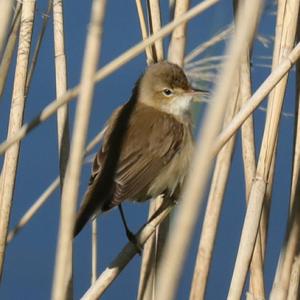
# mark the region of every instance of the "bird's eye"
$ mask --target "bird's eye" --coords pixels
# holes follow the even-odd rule
[[[165,88],[162,92],[164,95],[165,96],[169,97],[170,96],[173,94],[172,90],[166,88],[166,90]]]

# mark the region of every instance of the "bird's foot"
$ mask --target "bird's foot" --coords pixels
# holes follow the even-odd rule
[[[126,230],[126,234],[129,241],[134,245],[136,249],[138,254],[141,256],[143,248],[141,244],[138,241],[136,237],[132,232],[128,230],[127,232]]]

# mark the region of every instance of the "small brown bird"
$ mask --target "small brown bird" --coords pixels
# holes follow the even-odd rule
[[[74,232],[74,237],[78,234],[91,217],[117,206],[120,210],[122,219],[129,239],[133,237],[126,224],[121,204],[126,199],[140,202],[164,194],[176,198],[184,181],[193,154],[193,141],[191,129],[192,123],[190,113],[190,106],[192,98],[198,91],[192,89],[182,69],[177,65],[166,62],[160,62],[150,66],[137,82],[130,99],[127,103],[114,111],[106,126],[102,147],[97,154],[94,160],[90,181],[77,217]]]

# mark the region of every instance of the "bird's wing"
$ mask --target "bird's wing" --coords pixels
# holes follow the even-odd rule
[[[139,104],[136,108],[135,112],[130,119],[123,143],[118,163],[115,171],[113,196],[103,209],[108,209],[119,204],[124,200],[129,198],[134,199],[140,194],[144,194],[147,190],[151,182],[157,177],[164,166],[167,165],[179,149],[183,139],[184,129],[182,124],[168,114],[157,111],[155,109],[145,105]],[[96,157],[93,170],[93,174],[99,174],[95,178],[101,178],[101,171],[109,150],[109,145],[104,144]],[[92,184],[97,184],[97,179]]]

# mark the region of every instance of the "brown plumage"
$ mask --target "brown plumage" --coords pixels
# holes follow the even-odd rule
[[[113,113],[107,124],[102,146],[94,160],[90,181],[77,217],[74,232],[75,237],[91,217],[102,211],[106,211],[120,204],[125,200],[144,201],[164,193],[173,196],[180,188],[184,180],[192,154],[193,148],[189,107],[194,92],[191,88],[182,69],[176,65],[164,62],[151,65],[146,72],[137,83],[131,98],[128,102]]]

